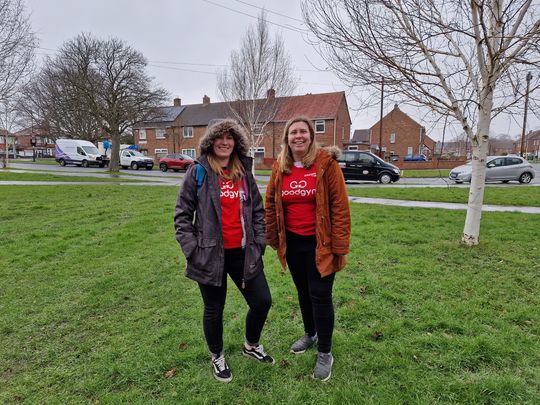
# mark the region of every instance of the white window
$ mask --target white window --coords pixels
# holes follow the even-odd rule
[[[168,154],[168,149],[166,148],[159,148],[155,149],[155,151],[156,156],[158,154]]]
[[[396,135],[395,133],[391,133],[390,136],[390,143],[393,144],[396,142]]]
[[[259,123],[258,123],[254,125],[253,130],[253,134],[256,135],[263,135],[263,124]]]
[[[318,133],[324,133],[325,131],[325,120],[316,120],[315,123],[315,132]]]
[[[413,147],[408,147],[407,150],[407,155],[413,155]]]
[[[195,158],[195,149],[182,149],[182,154],[185,154],[191,157],[191,158]]]
[[[348,148],[348,150],[358,150],[358,146],[356,145],[349,145]]]
[[[183,130],[183,137],[186,138],[193,138],[193,127],[184,127]]]
[[[156,139],[165,139],[166,131],[166,130],[162,128],[158,128],[157,130],[156,128]]]
[[[254,156],[252,157],[257,158],[261,159],[264,158],[265,154],[265,147],[253,147],[249,149],[250,156]]]
[[[4,136],[0,136],[0,143],[3,144],[5,143],[5,139]]]
[[[146,141],[147,137],[146,139],[146,130],[145,128],[141,128],[140,130],[139,128],[139,140],[144,141]]]

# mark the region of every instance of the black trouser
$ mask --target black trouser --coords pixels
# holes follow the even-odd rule
[[[332,300],[332,291],[335,274],[324,277],[321,276],[316,267],[316,236],[303,236],[287,231],[287,245],[286,260],[297,291],[305,332],[311,336],[318,335],[318,350],[328,354],[331,350],[334,322],[334,312]]]
[[[206,340],[210,351],[215,354],[221,353],[223,349],[223,312],[226,299],[227,287],[227,275],[228,273],[244,297],[249,307],[246,319],[246,340],[252,344],[258,344],[263,327],[269,310],[271,306],[271,294],[264,274],[262,270],[255,278],[245,282],[245,288],[241,288],[242,283],[245,253],[241,247],[237,249],[225,249],[223,278],[221,287],[199,284],[200,289],[204,304],[203,328]]]

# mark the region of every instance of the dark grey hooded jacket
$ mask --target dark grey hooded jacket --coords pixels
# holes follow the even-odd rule
[[[235,140],[235,148],[245,169],[243,184],[245,194],[242,210],[243,214],[245,247],[244,282],[252,279],[263,269],[262,256],[265,250],[266,236],[263,202],[251,171],[252,159],[246,156],[249,144],[247,136],[242,128],[233,120],[224,120],[208,128],[199,145],[201,155],[197,162],[207,170],[202,186],[198,188],[196,178],[196,165],[191,165],[186,174],[177,200],[174,218],[176,237],[187,260],[186,276],[205,285],[221,286],[224,264],[224,245],[221,224],[221,209],[219,180],[217,175],[210,167],[206,157],[216,138],[225,132],[231,132]]]

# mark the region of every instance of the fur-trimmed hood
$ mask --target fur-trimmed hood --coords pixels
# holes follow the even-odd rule
[[[333,159],[337,160],[341,157],[342,153],[341,149],[338,148],[340,147],[334,146],[327,146],[321,149],[325,150]]]
[[[241,155],[247,156],[249,149],[249,139],[247,134],[240,124],[236,121],[232,119],[224,119],[208,127],[204,135],[199,142],[199,153],[202,155],[207,154],[215,139],[223,134],[228,132],[232,134],[235,141],[235,150]]]

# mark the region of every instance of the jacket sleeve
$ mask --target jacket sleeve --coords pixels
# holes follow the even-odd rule
[[[279,239],[277,222],[277,218],[275,196],[276,189],[275,186],[276,178],[278,174],[277,168],[274,164],[272,171],[271,177],[266,190],[265,202],[266,224],[267,244],[276,250],[279,248]]]
[[[177,199],[174,216],[174,222],[176,238],[179,243],[186,258],[189,258],[197,246],[197,232],[193,223],[193,219],[198,205],[197,188],[195,173],[196,165],[191,165],[186,173]]]
[[[349,202],[345,183],[342,171],[337,162],[333,159],[327,171],[328,179],[328,186],[331,221],[332,247],[332,253],[339,255],[344,255],[349,253],[349,248],[351,229],[351,224]]]
[[[263,253],[266,245],[266,235],[265,216],[265,212],[263,203],[261,195],[254,178],[252,174],[248,173],[250,185],[251,194],[252,202],[252,221],[255,243],[261,245]]]

